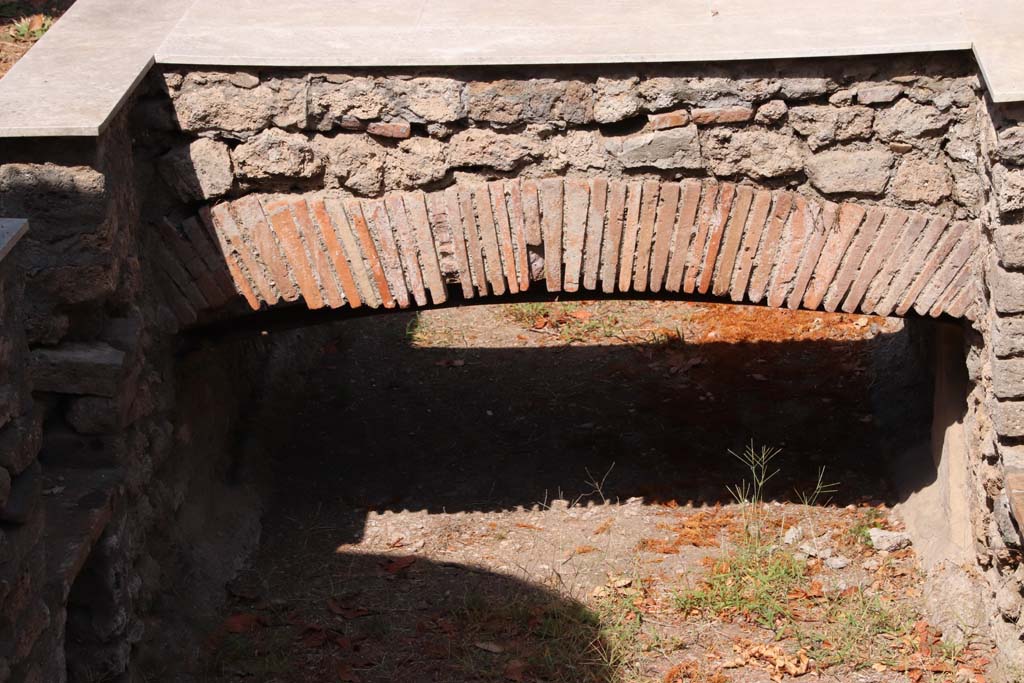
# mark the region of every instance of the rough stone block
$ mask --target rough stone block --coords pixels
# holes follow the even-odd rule
[[[944,164],[921,159],[907,158],[899,166],[893,179],[891,190],[893,195],[897,198],[910,203],[922,203],[935,204],[948,197],[952,192],[952,177]]]
[[[883,140],[897,140],[912,141],[937,135],[943,131],[952,121],[951,113],[941,111],[934,106],[915,103],[908,99],[901,99],[894,106],[876,111],[874,130]]]
[[[619,140],[609,140],[606,145],[609,152],[616,156],[625,167],[630,168],[652,167],[662,169],[698,169],[703,166],[698,138],[697,127],[692,124],[688,126],[635,135]]]
[[[1024,225],[996,225],[993,230],[996,253],[1001,264],[1005,267],[1011,269],[1019,269],[1024,268]]]
[[[989,285],[996,312],[1002,314],[1013,314],[1024,313],[1024,273],[1008,271],[994,264],[989,267]]]
[[[1001,165],[996,165],[993,170],[993,182],[995,189],[998,207],[1003,212],[1012,212],[1024,209],[1024,169],[1009,169]]]
[[[42,427],[44,412],[41,407],[35,406],[29,411],[17,417],[6,426],[0,430],[0,466],[5,468],[15,475],[26,469],[36,458],[40,450],[42,439]]]
[[[1011,513],[1019,526],[1024,526],[1024,469],[1008,468],[1004,472],[1005,487]]]
[[[323,167],[323,163],[305,136],[298,133],[288,133],[276,128],[272,128],[258,134],[233,150],[231,156],[239,176],[250,179],[264,179],[274,177],[295,177],[308,178],[319,173]]]
[[[25,524],[40,507],[42,500],[42,482],[41,469],[38,463],[35,463],[12,479],[10,486],[10,491],[6,502],[0,509],[0,522],[16,524]]]
[[[810,105],[791,108],[788,115],[789,124],[801,135],[805,136],[812,149],[818,149],[838,141],[845,141],[868,138],[872,131],[873,111],[866,107],[858,106],[841,108],[821,105]]]
[[[125,370],[125,353],[105,343],[69,343],[58,347],[35,349],[30,353],[30,367],[34,388],[38,391],[71,394],[82,394],[112,397],[118,393]]]
[[[857,88],[856,93],[858,102],[865,104],[886,104],[891,102],[898,98],[903,92],[903,87],[897,84],[881,84],[867,87],[861,86]]]
[[[782,100],[772,100],[759,107],[755,116],[755,122],[763,124],[773,124],[779,122],[787,115],[788,107],[786,103]]]
[[[993,421],[997,433],[1000,437],[1014,439],[1024,437],[1024,401],[998,400],[991,405]]]
[[[996,155],[999,160],[1014,165],[1024,164],[1024,126],[1015,126],[1003,130],[998,133],[996,151]]]
[[[1024,359],[1010,358],[1012,359],[997,359],[992,362],[992,389],[995,396],[999,398],[1019,398],[1024,397]]]
[[[709,166],[716,175],[726,176],[745,174],[755,178],[773,178],[793,174],[802,169],[807,151],[806,145],[795,136],[754,127],[735,130],[722,128],[710,129],[702,141],[702,150]]]
[[[806,161],[805,170],[809,180],[816,188],[826,194],[841,193],[857,193],[873,195],[879,195],[883,193],[889,181],[894,156],[888,151],[858,151],[834,150],[813,155]]]
[[[1024,355],[1024,317],[997,317],[991,338],[995,355],[1003,358],[1018,355]]]
[[[234,181],[231,159],[227,145],[221,142],[205,138],[201,138],[191,143],[175,148],[162,157],[157,166],[165,181],[175,189],[181,198],[187,202],[220,197],[229,191]]]
[[[11,493],[12,481],[10,473],[4,468],[0,467],[0,510],[7,504]]]

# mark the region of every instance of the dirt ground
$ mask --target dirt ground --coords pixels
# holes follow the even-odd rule
[[[45,32],[49,25],[73,4],[73,0],[0,0],[0,78],[4,75],[29,49]]]
[[[260,438],[272,465],[275,496],[265,516],[262,548],[230,587],[227,608],[209,628],[196,679],[207,681],[576,681],[748,683],[816,677],[834,681],[984,681],[986,646],[948,643],[922,619],[913,548],[874,549],[871,529],[900,530],[887,509],[898,496],[888,483],[887,464],[904,445],[887,437],[875,394],[878,349],[900,334],[902,322],[883,319],[664,302],[621,301],[476,306],[348,320],[333,327],[335,338],[318,350],[296,396],[275,403]],[[765,473],[779,470],[759,494],[737,503],[734,486],[753,477],[737,457],[748,444],[781,449]]]

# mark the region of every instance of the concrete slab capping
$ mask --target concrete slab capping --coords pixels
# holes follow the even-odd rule
[[[28,221],[24,219],[14,219],[0,218],[0,263],[4,260],[28,229]]]
[[[811,13],[799,0],[672,0],[642,4],[618,0],[593,5],[567,0],[527,0],[505,5],[482,5],[464,0],[346,0],[342,2],[292,0],[282,9],[257,0],[79,0],[51,30],[0,82],[0,137],[97,136],[154,63],[227,66],[352,67],[678,62],[843,56],[974,49],[993,102],[1024,100],[1024,60],[1015,46],[1024,31],[1024,6],[1011,0],[909,0],[899,3],[871,0],[854,3],[824,2]]]

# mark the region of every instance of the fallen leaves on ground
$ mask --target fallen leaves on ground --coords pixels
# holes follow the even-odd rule
[[[239,613],[229,616],[224,622],[224,627],[227,632],[236,634],[251,632],[268,624],[267,620],[263,616],[251,613]]]
[[[780,681],[784,676],[799,677],[809,672],[810,661],[806,651],[802,648],[793,653],[789,653],[780,644],[766,643],[758,643],[746,640],[742,640],[733,645],[737,657],[724,663],[724,668],[738,668],[744,666],[753,666],[767,671],[773,680]]]

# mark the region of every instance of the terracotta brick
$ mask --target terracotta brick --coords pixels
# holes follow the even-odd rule
[[[229,272],[225,257],[218,253],[219,245],[214,245],[215,236],[212,237],[210,232],[203,228],[195,218],[189,218],[182,222],[182,229],[185,235],[204,263],[213,278],[216,285],[221,291],[223,296],[221,300],[223,302],[237,295],[232,278]]]
[[[942,262],[930,281],[920,293],[913,305],[915,311],[921,315],[928,313],[934,304],[960,270],[967,265],[969,260],[974,256],[977,248],[978,226],[967,223],[964,227],[964,233],[960,241]]]
[[[359,246],[359,240],[345,207],[340,199],[326,198],[323,202],[326,211],[336,229],[336,233],[347,261],[361,301],[371,308],[378,308],[381,304],[381,293],[374,287],[369,266]]]
[[[487,275],[484,266],[484,259],[472,194],[469,188],[459,188],[460,206],[466,238],[467,251],[474,284],[479,295],[486,296],[489,292]]]
[[[869,286],[882,266],[886,255],[898,241],[900,233],[909,216],[908,212],[896,209],[885,210],[885,217],[879,237],[873,244],[863,262],[855,280],[846,296],[842,306],[844,312],[851,313],[857,310],[861,303]]]
[[[567,292],[578,292],[583,266],[583,252],[590,198],[589,184],[584,180],[570,178],[565,181],[564,255],[563,261],[565,266],[563,288]]]
[[[293,203],[292,207],[294,217],[300,233],[311,254],[313,266],[315,270],[323,292],[326,304],[332,308],[338,308],[344,305],[344,297],[337,283],[334,271],[331,265],[331,261],[324,247],[324,243],[312,219],[307,202],[302,199]]]
[[[795,195],[788,192],[783,192],[776,197],[774,206],[759,247],[754,259],[756,264],[752,273],[747,294],[751,302],[759,303],[766,294],[774,266],[779,257],[778,253],[782,234],[785,225],[793,208]]]
[[[884,260],[884,264],[874,278],[860,306],[860,310],[867,313],[874,313],[881,299],[887,292],[893,277],[905,263],[916,240],[921,234],[928,223],[928,219],[924,215],[916,214],[907,221],[900,232],[899,240],[895,248],[889,250]]]
[[[663,184],[660,190],[660,202],[655,223],[649,280],[650,290],[655,293],[661,291],[664,282],[675,224],[680,192],[680,184],[672,182]]]
[[[685,126],[690,123],[690,115],[688,111],[684,109],[669,112],[665,112],[647,115],[650,128],[656,130],[660,130]]]
[[[415,282],[419,284],[417,304],[422,306],[426,303],[422,283],[417,279],[419,270],[414,247],[412,246],[413,272],[406,276],[406,270],[411,267],[403,262],[403,255],[400,251],[399,241],[404,237],[400,235],[396,237],[397,228],[389,215],[389,208],[404,214],[400,196],[390,194],[383,200],[367,200],[362,203],[362,213],[370,233],[375,239],[377,249],[390,290],[400,308],[407,308],[411,305],[410,292],[417,291]],[[406,251],[411,248],[408,241],[408,228],[406,227],[405,246]],[[388,206],[387,201],[393,205],[397,200],[398,208]],[[409,285],[405,284],[408,278]]]
[[[496,226],[489,194],[487,186],[482,184],[473,186],[472,191],[477,213],[479,233],[484,256],[484,264],[488,279],[495,295],[504,295],[507,289],[504,277],[502,260],[497,240]]]
[[[925,263],[933,248],[939,241],[949,223],[949,219],[944,217],[930,219],[920,238],[909,255],[902,263],[897,274],[890,285],[886,289],[882,299],[876,307],[874,312],[880,315],[890,315],[898,302],[902,300],[906,292]]]
[[[530,283],[529,257],[526,236],[526,227],[522,189],[520,181],[511,181],[506,184],[508,196],[508,204],[509,218],[516,252],[519,284],[520,291],[527,291]]]
[[[314,224],[323,242],[337,278],[348,305],[352,308],[358,308],[363,305],[347,259],[342,246],[338,238],[337,228],[334,224],[326,208],[324,201],[319,198],[312,198],[310,202]]]
[[[393,233],[400,264],[398,273],[403,287],[407,286],[417,306],[428,306],[428,301],[416,237],[410,223],[404,200],[404,193],[390,193],[385,196],[383,204],[386,211],[383,228],[388,228],[388,222]]]
[[[698,273],[714,218],[714,211],[719,190],[718,183],[704,183],[704,190],[698,218],[696,233],[692,242],[687,260],[683,291],[687,293],[693,293],[696,289]]]
[[[519,292],[518,281],[518,273],[510,221],[507,206],[504,181],[493,181],[488,184],[489,198],[495,221],[497,238],[506,282],[510,293],[515,294]]]
[[[555,292],[561,290],[563,211],[563,199],[564,185],[562,179],[546,179],[539,182],[542,232],[544,247],[544,255],[546,287],[549,292]]]
[[[963,317],[969,320],[976,320],[976,303],[978,299],[978,284],[976,280],[970,280],[952,300],[946,308],[945,313],[955,318]]]
[[[796,195],[794,208],[789,221],[784,229],[788,232],[788,239],[784,238],[784,244],[789,246],[779,256],[779,262],[774,273],[768,295],[768,305],[774,307],[780,307],[783,303],[795,277],[803,247],[805,246],[811,224],[811,219],[806,199],[800,195]]]
[[[736,186],[731,183],[723,183],[719,191],[719,204],[712,224],[708,236],[706,252],[702,266],[698,283],[698,292],[705,295],[710,288],[723,236],[736,194]]]
[[[363,210],[363,205],[361,201],[352,199],[342,202],[357,240],[363,257],[368,264],[381,304],[386,308],[394,308],[397,304],[390,289],[376,245],[370,232]]]
[[[647,290],[651,252],[661,188],[661,184],[657,181],[644,181],[643,187],[639,227],[637,235],[637,243],[633,282],[634,291],[643,292]]]
[[[536,181],[525,179],[522,183],[522,198],[524,214],[526,242],[528,246],[543,246],[543,239],[541,225],[539,195]]]
[[[630,292],[637,245],[637,237],[639,233],[643,186],[642,182],[629,182],[627,188],[626,219],[623,227],[618,280],[618,292]]]
[[[367,125],[365,131],[371,135],[390,138],[401,139],[409,138],[411,135],[411,127],[409,122],[405,121],[392,121],[388,122],[372,122]]]
[[[948,259],[961,239],[969,224],[963,221],[958,221],[948,228],[936,247],[928,256],[910,287],[903,296],[895,310],[896,314],[902,316],[915,304],[928,286],[932,279],[943,265],[951,263],[953,259]],[[967,257],[973,250],[973,245],[968,238],[963,244],[959,251],[962,258],[960,265],[965,261]],[[930,301],[924,300],[924,306],[930,306]]]
[[[691,113],[691,118],[692,122],[698,125],[704,125],[738,123],[746,122],[752,119],[754,112],[750,107],[738,106],[732,107],[722,107],[694,109]]]
[[[744,298],[752,269],[754,258],[760,242],[772,203],[772,192],[765,190],[761,190],[756,193],[738,256],[738,261],[734,278],[730,286],[730,297],[733,302],[740,302]]]
[[[944,291],[938,296],[932,306],[928,311],[928,315],[933,318],[938,317],[945,313],[952,303],[962,292],[965,288],[972,287],[977,281],[977,274],[969,259],[967,263],[963,264]]]
[[[682,202],[679,208],[679,216],[674,225],[671,251],[665,285],[666,290],[675,293],[679,292],[683,283],[683,276],[687,262],[691,238],[695,229],[697,213],[700,205],[702,186],[700,182],[695,180],[689,180],[684,183],[682,194]]]
[[[283,251],[289,267],[298,285],[298,289],[308,308],[315,310],[323,307],[324,303],[317,280],[313,273],[303,244],[287,201],[280,200],[269,202],[263,207]]]
[[[875,208],[868,212],[844,258],[841,266],[833,282],[824,299],[824,309],[829,312],[834,312],[848,291],[859,270],[870,247],[879,238],[879,226],[884,216],[885,211]]]
[[[737,190],[734,206],[724,233],[719,259],[712,289],[712,294],[721,295],[727,293],[731,284],[737,253],[741,242],[753,199],[754,193],[753,189],[747,186],[740,186]]]
[[[209,271],[196,250],[192,247],[191,242],[185,239],[172,224],[166,222],[162,225],[157,227],[157,231],[167,249],[185,270],[210,306],[217,306],[223,304],[226,298]]]
[[[604,232],[607,207],[608,183],[607,178],[595,178],[590,183],[590,206],[587,220],[583,267],[583,288],[591,291],[597,288],[601,258],[601,249]]]
[[[404,199],[406,214],[412,227],[419,248],[419,260],[425,281],[434,304],[444,303],[447,299],[447,290],[443,282],[437,248],[431,228],[427,208],[425,195],[420,190],[405,195]]]
[[[256,260],[255,256],[242,236],[229,204],[221,204],[214,207],[211,213],[211,225],[214,225],[223,254],[237,254],[241,265],[238,272],[233,274],[236,286],[241,290],[244,282],[265,302],[271,306],[279,300],[277,292],[271,287],[264,265]],[[242,267],[249,278],[242,277]]]
[[[826,202],[812,213],[813,220],[809,230],[810,234],[787,301],[787,308],[796,309],[800,307],[809,282],[821,256],[823,247],[828,233],[833,231],[838,219],[839,206],[831,202]]]
[[[475,296],[472,276],[466,244],[466,238],[461,215],[459,193],[458,188],[453,186],[446,189],[444,195],[446,211],[445,215],[452,237],[454,254],[459,271],[459,279],[464,297],[468,299]]]
[[[839,217],[827,234],[825,243],[811,282],[804,297],[804,306],[811,309],[818,308],[834,278],[850,243],[865,214],[865,209],[853,204],[845,203],[839,208]]]
[[[257,259],[264,264],[271,278],[271,284],[285,301],[296,301],[300,295],[293,283],[286,259],[266,218],[262,207],[255,195],[233,202],[232,209],[243,236],[252,248]]]
[[[602,249],[600,276],[602,291],[609,294],[614,292],[620,257],[620,252],[624,217],[627,193],[627,186],[623,181],[613,180],[609,184],[608,217],[607,227]]]

